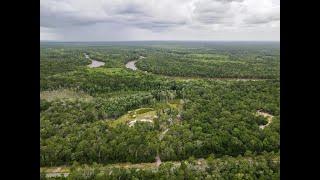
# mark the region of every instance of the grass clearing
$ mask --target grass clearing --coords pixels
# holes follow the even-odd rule
[[[73,90],[67,89],[57,89],[59,90],[48,91],[44,91],[40,92],[40,99],[43,99],[50,102],[51,101],[52,101],[60,99],[65,99],[71,101],[79,100],[84,101],[89,101],[93,100],[93,97],[86,93],[82,92],[78,92]]]
[[[110,126],[114,127],[120,124],[126,124],[130,122],[136,120],[136,121],[140,121],[151,120],[151,122],[156,115],[156,111],[152,108],[140,108],[133,111],[130,111],[126,114],[122,116],[115,120],[109,120]]]
[[[57,167],[40,167],[40,171],[42,171],[48,173],[70,173],[70,167],[64,166],[61,166]]]

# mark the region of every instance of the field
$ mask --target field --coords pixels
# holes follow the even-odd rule
[[[261,42],[134,42],[103,43],[41,43],[40,80],[40,159],[42,179],[191,179],[280,179],[280,54],[279,43]],[[98,67],[88,67],[92,60],[105,62]],[[137,69],[126,68],[126,64],[132,62]]]

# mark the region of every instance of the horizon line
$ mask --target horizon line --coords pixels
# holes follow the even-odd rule
[[[40,40],[40,42],[171,42],[169,41],[174,42],[280,42],[280,40],[115,40],[111,41],[107,40],[103,41],[96,40],[90,41],[70,41],[52,40]]]

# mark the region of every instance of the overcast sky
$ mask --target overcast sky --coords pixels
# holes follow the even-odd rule
[[[280,0],[40,0],[40,40],[75,41],[119,41],[142,40],[250,40],[274,40],[279,41],[280,37]]]

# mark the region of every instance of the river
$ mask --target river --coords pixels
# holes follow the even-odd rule
[[[126,68],[134,70],[137,70],[137,66],[136,68],[135,64],[137,61],[137,60],[133,60],[128,62],[127,62],[126,66],[125,64]],[[144,56],[139,56],[139,57],[138,61],[139,60],[145,58]]]
[[[88,54],[84,53],[85,57],[86,58],[91,60],[92,61],[90,65],[88,65],[88,67],[92,68],[101,67],[99,66],[103,66],[106,64],[103,62],[91,59],[90,58]]]
[[[137,66],[136,68],[135,63],[137,62],[135,59],[134,61],[130,61],[125,65],[127,69],[128,68],[133,70],[137,70]]]

